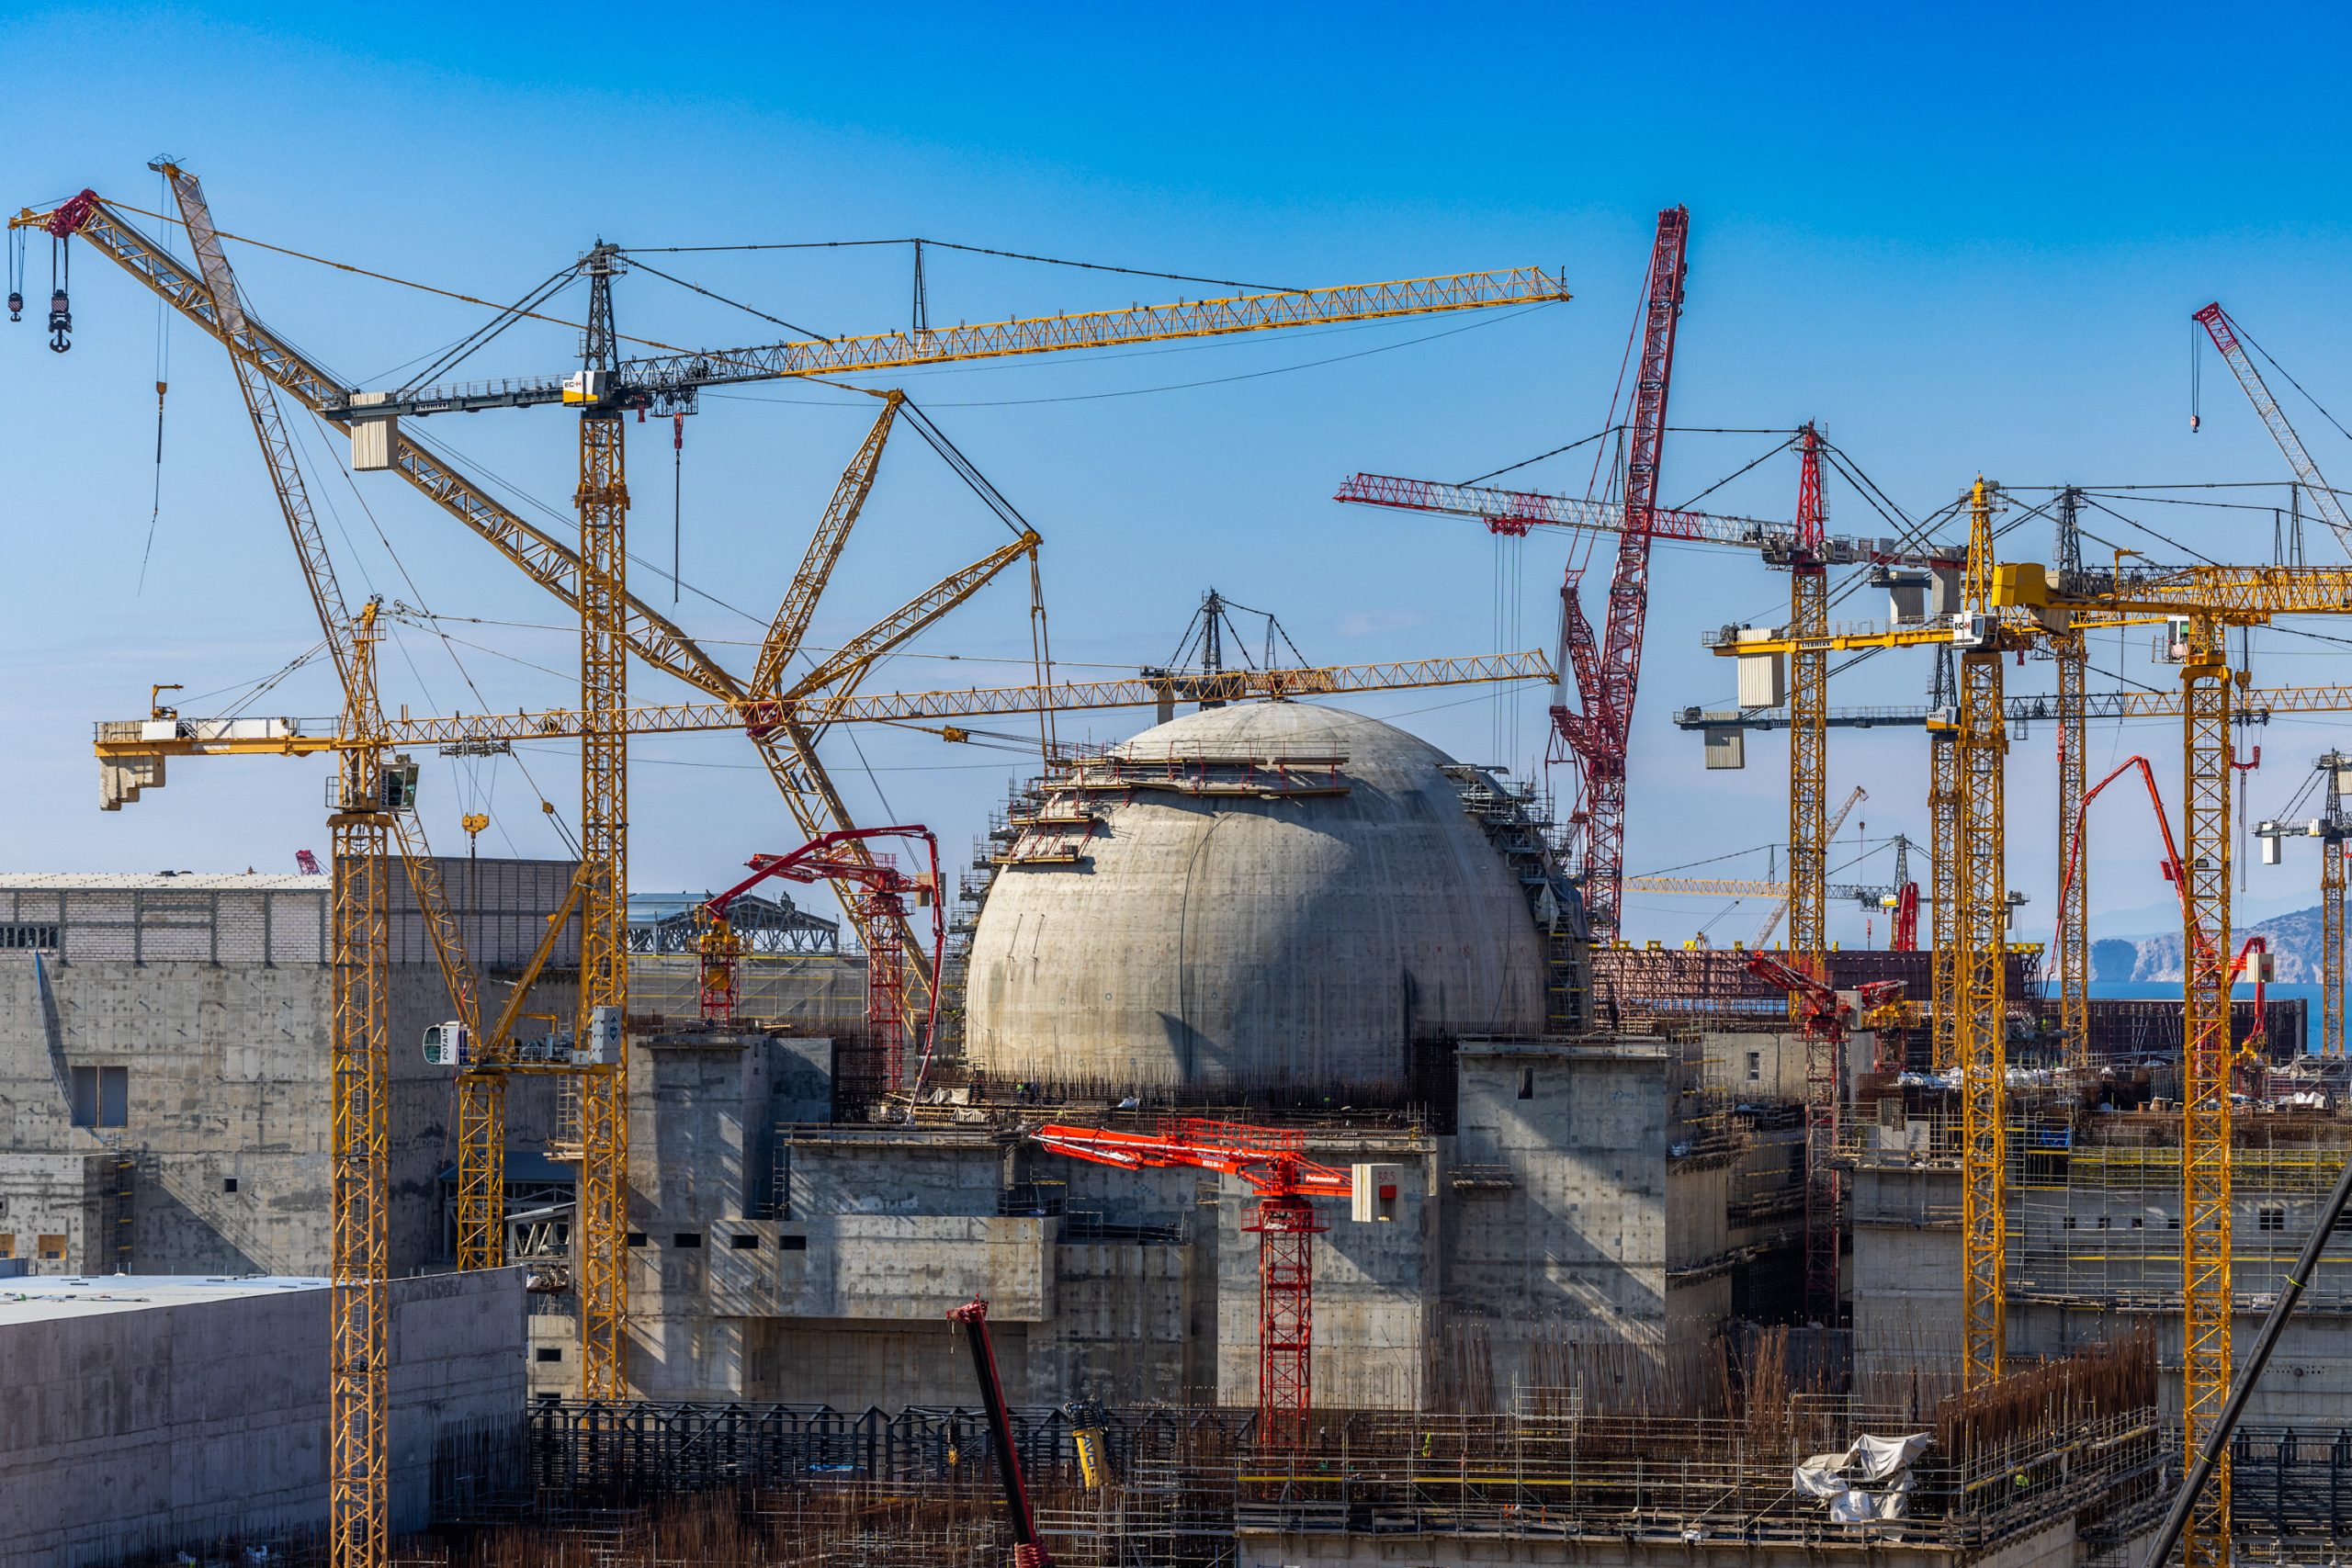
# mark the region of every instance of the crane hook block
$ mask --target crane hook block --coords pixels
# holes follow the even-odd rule
[[[52,351],[60,354],[69,351],[72,322],[68,296],[62,288],[53,290],[50,310],[48,325],[51,334],[49,344]]]
[[[10,321],[14,322],[22,321],[23,297],[21,292],[12,290],[6,298]]]

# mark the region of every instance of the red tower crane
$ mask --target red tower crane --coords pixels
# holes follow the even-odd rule
[[[1305,1448],[1311,1401],[1313,1236],[1329,1229],[1310,1200],[1351,1196],[1357,1186],[1351,1172],[1307,1160],[1301,1132],[1226,1122],[1178,1117],[1165,1122],[1158,1134],[1147,1134],[1060,1124],[1042,1125],[1030,1135],[1040,1146],[1082,1160],[1128,1168],[1191,1168],[1237,1175],[1250,1184],[1259,1199],[1254,1221],[1243,1228],[1260,1235],[1260,1318],[1259,1431],[1261,1443],[1270,1450]],[[1384,1201],[1395,1198],[1390,1187],[1378,1194]]]
[[[753,874],[701,905],[699,992],[701,1014],[706,1021],[732,1023],[738,1014],[740,962],[744,949],[726,916],[733,900],[771,877],[808,884],[823,879],[850,884],[860,889],[851,909],[866,952],[868,1044],[886,1090],[900,1088],[904,1074],[906,963],[901,931],[909,896],[931,908],[933,942],[932,975],[940,974],[944,933],[936,838],[928,829],[918,825],[832,830],[784,855],[755,855],[747,863]],[[848,841],[893,837],[921,841],[928,855],[929,872],[912,875],[887,861],[841,852]],[[926,1070],[935,1043],[939,991],[934,984],[931,990],[921,1062]]]

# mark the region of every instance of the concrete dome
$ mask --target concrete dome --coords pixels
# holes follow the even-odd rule
[[[1001,1081],[1363,1093],[1403,1089],[1410,1042],[1462,1034],[1537,1034],[1544,1025],[1544,953],[1519,876],[1465,807],[1442,752],[1397,728],[1361,715],[1292,702],[1204,710],[1157,727],[1117,748],[1096,776],[1162,770],[1229,791],[1189,794],[1179,788],[1090,789],[1057,799],[1086,804],[1098,818],[1076,863],[1009,863],[997,878],[978,919],[969,968],[967,1047],[973,1065]],[[1230,761],[1200,765],[1199,759],[1340,758],[1336,766],[1296,766],[1295,794],[1231,793],[1243,777]]]

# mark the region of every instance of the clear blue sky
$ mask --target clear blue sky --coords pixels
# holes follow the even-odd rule
[[[1076,672],[1165,660],[1203,588],[1275,611],[1309,658],[1336,661],[1550,645],[1562,541],[1498,548],[1473,527],[1339,508],[1329,490],[1354,468],[1463,479],[1587,434],[1603,422],[1657,209],[1679,200],[1693,211],[1689,299],[1672,406],[1679,425],[1785,427],[1813,417],[1910,512],[1939,506],[1978,470],[2015,484],[2278,479],[2285,467],[2210,355],[2202,435],[2187,431],[2188,311],[2217,296],[2328,406],[2350,422],[2342,13],[2313,7],[1613,7],[1516,14],[1431,7],[1292,7],[1263,13],[1057,7],[324,8],[20,10],[6,25],[15,73],[6,203],[46,203],[84,186],[152,209],[159,152],[203,175],[225,229],[488,299],[515,296],[600,236],[639,246],[911,235],[1242,280],[1326,283],[1538,263],[1566,268],[1577,300],[1539,311],[1131,355],[944,370],[904,381],[1042,532],[1056,653]],[[316,633],[218,347],[172,329],[161,508],[149,553],[158,324],[152,299],[85,249],[76,257],[74,351],[41,348],[47,243],[28,250],[29,319],[0,335],[0,447],[9,473],[0,869],[283,868],[322,840],[319,763],[201,761],[120,816],[99,815],[88,722],[140,712],[151,680],[185,682],[192,712],[295,659]],[[741,667],[872,405],[818,389],[707,402],[684,451],[685,624]],[[1786,584],[1748,560],[1662,551],[1634,767],[1632,866],[1657,871],[1781,838],[1781,743],[1759,739],[1747,773],[1706,774],[1669,709],[1728,697],[1729,675],[1696,647],[1702,628],[1774,615]],[[557,607],[404,485],[327,472],[346,585],[496,625],[445,625],[483,700],[499,707],[564,700],[572,645]],[[703,888],[793,833],[739,739],[688,736],[640,744],[631,808],[637,886]],[[245,247],[234,252],[260,314],[353,381],[379,386],[477,321],[480,311]],[[900,438],[814,637],[835,639],[1003,536],[922,448]],[[899,325],[908,307],[903,254],[860,252],[673,257],[666,270],[828,333]],[[829,754],[861,815],[925,818],[963,846],[1023,761],[915,735],[868,735]],[[931,267],[933,318],[978,320],[1202,290],[944,254]],[[878,680],[908,688],[1025,679],[1026,591],[1009,580],[942,625]],[[546,411],[487,415],[434,432],[560,517],[571,489],[569,423]],[[487,797],[492,852],[558,850],[516,769],[429,761],[426,821],[443,850],[461,848],[458,813]],[[1833,795],[1862,783],[1870,833],[1924,833],[1922,741],[1885,731],[1834,742]],[[1444,691],[1364,702],[1462,756],[1523,763],[1542,739],[1538,696],[1500,739],[1490,702]],[[2049,730],[2039,728],[2012,764],[2012,881],[2035,898],[2020,935],[2045,931],[2052,892]],[[673,343],[764,342],[776,329],[639,275],[619,292],[621,329]],[[2098,888],[2127,931],[2165,924],[2153,843],[2129,805],[2098,847]],[[665,599],[671,518],[667,431],[632,431],[638,591]],[[424,711],[480,706],[437,637],[405,628],[386,662],[386,699]],[[2269,522],[2248,513],[2151,507],[2135,513],[2207,555],[2267,558]],[[1664,490],[1685,501],[1759,453],[1758,437],[1672,437]],[[2256,815],[2283,804],[2333,730],[2276,725],[2248,793]],[[2254,646],[2264,682],[2341,681],[2342,647],[2267,632]],[[467,367],[484,374],[564,367],[572,334],[526,324]],[[1709,506],[1787,516],[1795,480],[1786,457],[1708,497]],[[1926,664],[1887,657],[1847,678],[1836,701],[1917,701]],[[2308,902],[2310,854],[2251,875],[2252,905]],[[333,708],[328,675],[304,670],[259,705],[307,715]],[[1679,937],[1712,908],[1635,907],[1634,934]],[[559,747],[522,760],[570,816],[571,765]],[[2346,441],[2293,402],[2322,468],[2352,474]],[[2102,735],[2098,759],[2145,747],[2175,773],[2172,731]],[[1526,469],[1530,484],[1582,491],[1581,461]],[[1832,525],[1886,531],[1841,489]],[[2136,643],[2102,667],[2163,682]],[[1107,739],[1125,720],[1098,716],[1063,728]],[[640,671],[640,700],[675,692]]]

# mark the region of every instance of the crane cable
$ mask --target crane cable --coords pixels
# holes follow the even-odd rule
[[[218,237],[341,271],[502,312],[509,310],[495,301],[447,289],[286,247],[221,229]],[[174,226],[186,227],[182,219],[110,200],[105,204],[117,210],[131,213]],[[615,333],[616,339],[673,354],[692,354],[699,351],[655,340]],[[586,324],[521,310],[514,315],[584,332]]]
[[[150,522],[144,543],[134,596],[141,596],[160,516],[160,503],[163,469],[165,401],[169,370],[169,337],[170,313],[165,298],[160,292],[156,297],[156,340],[154,359],[156,406],[156,427],[153,478]],[[159,182],[167,182],[168,176],[158,170]]]
[[[309,423],[291,421],[289,428],[300,431],[322,448],[348,490],[410,591],[421,604],[425,598],[365,498],[332,437],[334,432],[322,416],[313,413]],[[579,844],[552,800],[541,790],[519,757],[515,764],[538,800],[542,811],[571,854],[579,855]],[[436,626],[428,628],[439,641],[469,690],[487,711],[490,705],[454,647],[455,639]],[[323,497],[339,530],[353,547],[353,558],[366,576],[364,562],[358,559],[356,548],[333,499],[332,490],[325,490]],[[422,690],[425,688],[424,678],[406,645],[394,639]]]

